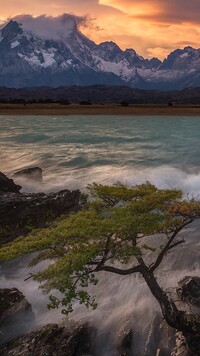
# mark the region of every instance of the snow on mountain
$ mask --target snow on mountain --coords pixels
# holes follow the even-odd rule
[[[199,75],[195,75],[200,69],[200,50],[187,47],[181,50],[179,49],[173,52],[162,62],[155,58],[148,60],[139,55],[132,49],[126,49],[124,52],[118,45],[113,42],[104,42],[98,45],[85,36],[79,31],[75,22],[66,36],[56,34],[54,38],[46,38],[31,30],[21,25],[16,21],[10,20],[0,32],[0,86],[15,87],[45,86],[82,85],[104,84],[109,85],[126,85],[146,89],[177,89],[185,87],[186,85],[195,86],[199,86],[200,82]]]

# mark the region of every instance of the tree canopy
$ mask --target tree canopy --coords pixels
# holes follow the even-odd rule
[[[195,219],[200,217],[200,202],[192,198],[184,200],[180,190],[162,190],[147,182],[133,187],[127,187],[123,185],[111,186],[106,186],[94,183],[88,186],[90,198],[81,210],[53,223],[51,227],[34,231],[26,237],[20,237],[12,243],[3,246],[0,251],[0,258],[1,262],[32,252],[38,252],[31,262],[32,266],[43,260],[51,260],[47,268],[31,277],[40,282],[44,291],[49,292],[53,289],[57,289],[63,295],[60,299],[51,295],[49,307],[55,308],[61,305],[65,314],[73,311],[73,302],[77,300],[89,307],[97,308],[95,297],[88,294],[87,288],[90,283],[96,285],[99,271],[104,271],[121,275],[130,275],[139,272],[145,280],[152,293],[159,303],[163,314],[168,324],[182,331],[192,331],[200,333],[200,322],[187,317],[186,313],[178,310],[174,302],[160,286],[154,275],[155,271],[161,264],[165,256],[170,250],[185,242],[179,235],[180,231]],[[146,237],[154,235],[157,237],[155,246],[146,242]]]

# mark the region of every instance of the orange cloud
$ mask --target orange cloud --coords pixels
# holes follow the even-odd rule
[[[88,14],[93,20],[94,26],[90,26],[82,27],[82,31],[90,38],[98,43],[104,41],[115,41],[122,48],[134,48],[137,52],[145,57],[151,57],[153,54],[160,58],[165,57],[169,52],[178,47],[186,46],[192,42],[196,48],[200,42],[200,1],[196,0],[103,0],[42,0],[34,0],[34,2],[23,0],[10,0],[5,4],[1,4],[1,18],[13,17],[18,14],[25,13],[30,13],[34,16],[44,14],[55,16],[65,13],[72,13],[78,16],[84,16]]]
[[[160,21],[164,21],[176,23],[179,22],[200,23],[200,19],[199,15],[200,11],[200,2],[197,0],[143,0],[99,0],[100,4],[109,5],[121,10],[122,11],[131,15],[136,18],[136,17],[140,17],[146,19],[148,18]]]
[[[140,16],[148,14],[150,15],[154,15],[155,13],[159,13],[159,7],[157,4],[155,7],[155,1],[149,0],[151,1],[135,1],[127,0],[123,1],[117,0],[100,0],[99,3],[103,5],[108,5],[118,9],[126,13],[135,15],[136,16]]]

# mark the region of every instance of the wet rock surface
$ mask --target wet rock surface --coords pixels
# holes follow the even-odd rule
[[[51,324],[47,325],[40,330],[32,332],[24,336],[19,337],[1,346],[0,347],[0,355],[3,356],[68,356],[94,356],[94,342],[96,331],[95,329],[91,327],[86,323],[77,323],[72,326],[68,327],[59,326],[56,324]]]
[[[200,303],[200,277],[194,276],[196,277],[186,276],[180,281],[179,281],[177,289],[176,289],[178,297],[179,297],[182,303],[187,304],[191,306],[197,307],[195,312],[199,313]],[[199,335],[189,334],[184,335],[180,332],[176,332],[176,345],[174,349],[171,354],[171,356],[200,356],[200,339]]]
[[[0,325],[1,325],[9,319],[13,317],[18,313],[22,311],[27,311],[27,312],[31,311],[31,306],[24,296],[18,289],[14,288],[12,289],[0,289]]]
[[[74,191],[64,190],[54,193],[20,193],[20,187],[1,173],[0,174],[0,180],[6,183],[0,185],[0,243],[8,242],[20,235],[25,234],[35,227],[42,227],[49,221],[61,215],[72,211],[76,211],[80,208],[79,204],[80,196],[80,191],[78,190]]]
[[[144,353],[145,356],[160,355],[165,356],[169,356],[171,352],[171,351],[175,346],[175,335],[176,331],[172,328],[165,322],[160,314],[156,314],[154,318],[153,318],[150,326],[145,346]]]
[[[20,186],[16,184],[15,184],[13,180],[8,178],[8,177],[1,172],[0,173],[0,193],[3,192],[8,192],[19,193],[19,192],[21,188],[21,186]]]
[[[177,332],[176,334],[176,338],[175,339],[176,343],[175,347],[172,352],[170,356],[188,356],[190,355],[188,350],[186,340],[184,336],[183,336],[181,332]]]
[[[122,341],[121,340],[120,355],[122,355],[126,356],[130,355],[133,339],[133,332],[130,328],[130,330],[127,330],[124,334]]]
[[[43,177],[42,176],[43,172],[41,168],[39,167],[33,167],[25,169],[16,172],[13,176],[14,179],[18,179],[22,178],[29,179],[33,181],[40,182],[42,182]]]
[[[200,308],[200,277],[195,277],[185,276],[178,284],[177,293],[180,298],[182,302],[188,303]]]
[[[15,323],[18,319],[23,320],[23,324],[18,333],[22,333],[22,327],[26,330],[26,326],[28,322],[32,321],[34,319],[34,315],[31,305],[27,300],[23,294],[16,288],[10,289],[0,289],[0,344],[5,342],[14,336],[16,331]]]
[[[172,352],[170,356],[199,356],[200,354],[200,340],[199,336],[191,336],[185,337],[181,332],[177,332],[176,335],[176,345]]]

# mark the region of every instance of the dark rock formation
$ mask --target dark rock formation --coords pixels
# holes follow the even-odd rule
[[[184,302],[189,303],[195,306],[200,307],[200,277],[195,277],[185,276],[178,284],[177,293],[183,303]]]
[[[41,330],[32,332],[24,336],[19,337],[1,346],[0,347],[0,355],[3,356],[20,356],[18,355],[27,356],[81,356],[85,355],[90,356],[94,355],[93,348],[94,341],[96,332],[94,328],[91,327],[86,323],[82,324],[76,324],[67,328],[59,326],[56,324],[50,324],[42,328]]]
[[[8,178],[8,177],[1,172],[0,173],[0,192],[8,192],[19,193],[19,192],[21,188],[21,186],[15,184],[13,180]]]
[[[130,355],[132,345],[133,337],[133,331],[130,329],[125,332],[122,340],[121,343],[119,350],[120,351],[120,355],[126,356]]]
[[[200,307],[200,278],[196,277],[186,276],[178,283],[177,292],[178,296],[182,302],[187,304],[192,305],[198,308]],[[171,356],[196,356],[200,355],[200,339],[199,335],[189,334],[183,334],[180,332],[176,332],[176,346],[172,352]]]
[[[42,172],[43,172],[41,168],[39,167],[31,167],[33,168],[29,168],[21,170],[16,172],[13,177],[17,179],[22,178],[29,179],[33,181],[42,182]]]
[[[170,355],[170,351],[175,347],[175,335],[176,331],[167,325],[167,324],[162,318],[159,314],[156,314],[154,318],[152,320],[149,330],[148,335],[145,346],[144,355],[147,356],[158,355],[156,354],[165,356]]]
[[[199,336],[189,336],[185,337],[181,332],[177,332],[176,335],[176,346],[173,350],[170,356],[199,356],[200,354],[200,343]]]
[[[75,191],[63,190],[59,192],[46,194],[44,193],[35,193],[23,194],[19,192],[19,188],[11,179],[11,188],[9,188],[9,184],[3,184],[4,190],[2,190],[0,185],[0,243],[5,243],[22,234],[25,234],[35,227],[41,227],[46,225],[51,220],[65,213],[78,210],[79,208],[80,190]],[[10,180],[2,174],[3,182],[5,181],[9,183]]]
[[[31,311],[31,306],[28,302],[24,296],[18,289],[14,288],[12,289],[0,289],[0,325],[1,325],[9,319],[14,317],[18,313],[22,311]]]
[[[175,341],[176,339],[176,345],[172,352],[170,356],[190,356],[187,346],[186,340],[184,336],[183,336],[181,332],[178,332],[177,331]]]
[[[0,289],[0,345],[16,335],[16,324],[19,320],[22,321],[18,326],[19,330],[17,330],[17,334],[23,333],[27,328],[27,323],[33,320],[34,316],[31,306],[24,296],[18,289],[15,288],[11,289]]]

